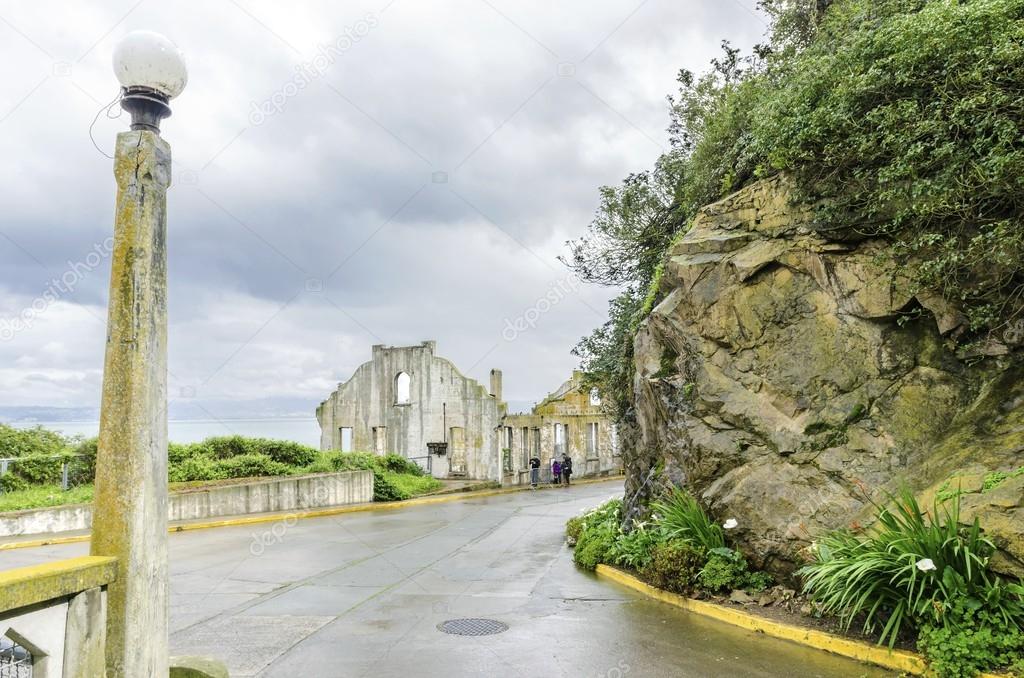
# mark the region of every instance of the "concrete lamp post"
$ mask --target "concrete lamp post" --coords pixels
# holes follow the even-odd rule
[[[99,438],[97,458],[91,554],[117,557],[119,575],[108,588],[106,639],[106,678],[134,678],[185,675],[171,669],[168,648],[168,614],[167,523],[168,519],[167,418],[166,195],[171,179],[171,146],[159,136],[160,121],[171,114],[169,102],[183,91],[188,77],[181,53],[169,39],[151,31],[137,31],[127,34],[116,47],[113,58],[114,71],[122,87],[121,105],[131,116],[131,130],[117,135],[114,165],[117,192]]]

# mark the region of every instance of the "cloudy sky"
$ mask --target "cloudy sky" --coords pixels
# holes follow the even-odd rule
[[[174,151],[174,184],[169,193],[170,396],[195,401],[215,412],[227,401],[279,402],[281,411],[310,410],[369,356],[372,344],[405,345],[436,338],[440,353],[485,384],[490,367],[504,369],[506,399],[533,402],[558,385],[576,364],[569,349],[604,318],[609,290],[577,286],[557,260],[566,240],[581,235],[597,204],[598,187],[650,166],[667,144],[666,98],[679,68],[703,69],[723,38],[748,49],[766,30],[752,0],[543,1],[505,0],[394,0],[284,3],[270,0],[139,1],[0,0],[1,89],[0,94],[0,292],[0,406],[97,406],[100,389],[109,264],[103,242],[111,234],[114,190],[110,161],[90,141],[90,122],[118,93],[109,63],[116,41],[131,29],[154,28],[176,41],[187,57],[190,81],[162,130]],[[92,133],[104,153],[127,121],[100,115]],[[62,276],[70,289],[48,294]]]

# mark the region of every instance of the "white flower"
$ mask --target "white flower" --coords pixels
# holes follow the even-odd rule
[[[916,563],[916,568],[923,572],[932,571],[938,569],[934,563],[931,559],[927,558],[923,558]]]
[[[738,521],[733,518],[728,518],[723,524],[723,528],[728,529],[735,529],[738,525]]]

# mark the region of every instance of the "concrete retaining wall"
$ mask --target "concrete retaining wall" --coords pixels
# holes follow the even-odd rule
[[[369,502],[373,501],[373,475],[371,471],[355,471],[339,473],[273,478],[246,483],[191,489],[171,494],[169,498],[169,520],[173,522],[213,517],[316,508]],[[64,532],[89,529],[91,525],[92,505],[72,505],[59,507],[0,513],[0,537]]]

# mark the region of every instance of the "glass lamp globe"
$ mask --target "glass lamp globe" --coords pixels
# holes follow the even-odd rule
[[[166,100],[173,99],[181,93],[187,83],[187,71],[181,52],[174,43],[161,34],[146,30],[137,30],[129,33],[122,38],[115,48],[113,55],[113,66],[116,77],[127,92],[142,90],[158,94]]]

